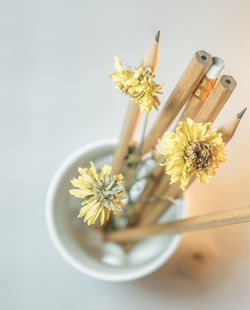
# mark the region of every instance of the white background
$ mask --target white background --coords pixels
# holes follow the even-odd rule
[[[141,309],[249,309],[250,266],[249,233],[249,224],[190,235],[183,242],[171,262],[149,277],[134,282],[115,284],[92,279],[77,272],[62,259],[56,251],[47,233],[44,215],[44,203],[49,182],[59,164],[72,152],[86,143],[105,138],[118,137],[128,100],[114,86],[108,75],[113,69],[113,56],[118,55],[125,64],[137,65],[157,31],[161,29],[160,63],[156,80],[165,82],[161,102],[164,102],[196,50],[203,49],[224,59],[226,63],[225,73],[234,75],[239,85],[217,122],[218,124],[233,116],[249,103],[250,43],[249,39],[250,21],[250,1],[183,1],[132,1],[28,0],[0,0],[0,7],[0,155],[1,222],[0,229],[1,246],[0,267],[0,308],[5,310],[12,309]],[[249,159],[250,155],[249,138],[249,116],[246,115],[234,139],[228,147],[228,162],[223,166],[214,180],[207,186],[193,185],[187,196],[192,213],[198,213],[212,206],[224,208],[250,202],[249,185]],[[188,254],[194,243],[195,251],[205,254],[197,270]],[[150,124],[158,114],[152,111]],[[185,272],[186,261],[190,270]]]

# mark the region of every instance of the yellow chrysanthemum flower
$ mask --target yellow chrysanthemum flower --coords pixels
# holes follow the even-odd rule
[[[95,223],[99,217],[102,226],[106,220],[108,220],[112,211],[116,213],[121,210],[121,208],[124,204],[122,200],[126,198],[126,194],[124,185],[123,176],[120,174],[116,176],[112,175],[112,166],[106,165],[102,168],[100,173],[97,173],[96,169],[93,163],[90,161],[91,167],[90,169],[84,168],[78,168],[79,176],[78,178],[73,178],[71,181],[72,185],[78,189],[70,189],[70,194],[78,198],[85,198],[85,200],[81,203],[82,207],[78,216],[79,218],[84,216],[84,222],[86,222],[90,225]]]
[[[109,75],[112,79],[116,85],[116,88],[120,89],[124,93],[130,97],[135,102],[140,104],[140,111],[151,112],[153,105],[158,111],[158,106],[161,104],[156,94],[160,93],[159,91],[162,87],[163,83],[157,85],[153,80],[152,70],[149,68],[144,69],[143,67],[135,68],[135,72],[133,72],[129,69],[125,69],[118,57],[115,57],[114,68],[118,71],[112,73]]]
[[[220,162],[224,162],[226,160],[225,149],[225,144],[222,138],[222,134],[217,132],[217,129],[213,130],[211,129],[212,123],[195,123],[189,118],[187,118],[186,122],[179,122],[175,133],[170,132],[166,132],[159,142],[163,148],[159,152],[165,156],[166,174],[171,175],[171,184],[177,181],[181,181],[181,189],[185,190],[193,173],[196,174],[200,183],[208,183],[209,178],[215,175],[215,174]]]

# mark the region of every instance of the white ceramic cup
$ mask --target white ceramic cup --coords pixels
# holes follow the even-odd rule
[[[70,180],[78,175],[77,170],[78,166],[85,167],[89,167],[89,161],[92,161],[99,167],[106,163],[111,163],[113,152],[117,142],[116,140],[103,140],[85,146],[76,151],[64,161],[55,174],[49,186],[46,202],[46,219],[48,230],[54,244],[58,251],[64,258],[67,262],[81,272],[95,278],[110,281],[125,281],[138,279],[151,273],[164,264],[174,252],[180,241],[181,235],[166,235],[156,236],[140,242],[135,246],[129,254],[125,254],[120,246],[114,243],[103,243],[100,236],[93,228],[83,224],[82,219],[76,218],[80,208],[81,200],[70,196],[68,191],[72,187]],[[164,221],[177,219],[185,217],[186,207],[182,200],[178,200],[160,220]]]

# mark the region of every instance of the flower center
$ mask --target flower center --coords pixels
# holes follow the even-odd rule
[[[110,209],[113,205],[113,204],[116,200],[118,195],[123,192],[123,184],[121,181],[117,182],[115,176],[108,175],[105,175],[101,176],[100,181],[94,184],[92,188],[94,197],[96,199],[101,202],[101,204]]]
[[[147,81],[151,79],[152,79],[152,72],[150,68],[147,68],[143,70],[138,78],[139,81],[143,81],[146,76],[147,80]]]
[[[190,164],[191,167],[197,170],[202,170],[209,167],[211,165],[212,157],[212,147],[208,143],[200,141],[196,141],[198,142],[189,142],[189,144],[185,147],[184,152],[184,158],[185,162]]]

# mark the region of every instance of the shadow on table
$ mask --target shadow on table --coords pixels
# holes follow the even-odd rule
[[[154,294],[165,295],[174,297],[178,295],[178,297],[185,295],[190,295],[204,292],[216,287],[221,281],[225,281],[226,277],[232,272],[234,266],[239,259],[244,245],[242,234],[243,230],[231,229],[226,228],[222,231],[217,230],[195,233],[190,233],[184,236],[180,245],[175,253],[165,265],[151,275],[143,279],[138,281],[142,287],[154,292]]]

